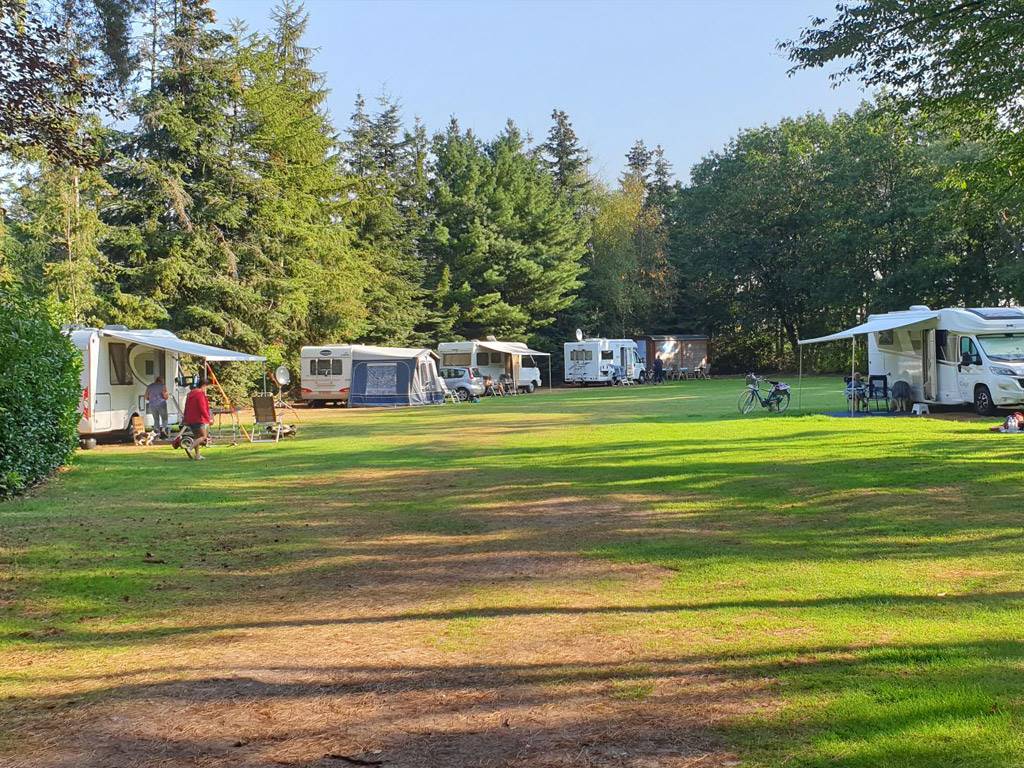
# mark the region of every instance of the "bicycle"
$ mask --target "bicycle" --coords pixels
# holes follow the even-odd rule
[[[752,373],[747,376],[747,385],[741,394],[738,401],[738,409],[741,414],[750,414],[754,409],[756,403],[767,409],[769,413],[784,413],[788,408],[790,401],[790,386],[782,382],[763,378]],[[760,390],[761,381],[766,381],[773,386],[766,396],[763,396]]]

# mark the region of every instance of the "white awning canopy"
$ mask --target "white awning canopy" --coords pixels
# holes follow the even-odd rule
[[[121,340],[126,342],[203,358],[209,362],[264,362],[265,357],[240,352],[184,340],[169,331],[159,329],[153,330],[125,330],[100,328],[101,335]]]
[[[521,342],[483,341],[478,341],[474,342],[480,347],[494,351],[516,355],[550,356],[551,354],[531,349]]]
[[[908,311],[906,312],[894,312],[876,316],[870,318],[864,323],[836,333],[816,338],[799,340],[799,345],[815,344],[852,338],[858,335],[870,334],[888,330],[914,327],[925,328],[933,326],[939,315],[938,311]]]
[[[433,357],[438,357],[432,350],[424,348],[383,347],[366,345],[351,345],[351,352],[354,360],[374,360],[407,359],[425,355]]]

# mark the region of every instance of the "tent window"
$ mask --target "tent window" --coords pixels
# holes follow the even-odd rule
[[[110,377],[112,385],[130,385],[134,382],[129,368],[127,346],[123,343],[109,343],[110,365]]]
[[[443,356],[443,364],[447,366],[469,366],[471,363],[471,357],[470,353],[445,353]]]

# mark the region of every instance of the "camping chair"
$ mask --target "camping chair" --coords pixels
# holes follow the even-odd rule
[[[884,402],[886,411],[890,410],[890,397],[887,378],[887,375],[869,375],[867,399],[874,402],[876,411],[879,410],[880,403]]]
[[[448,387],[447,383],[443,378],[439,378],[438,381],[443,397],[443,402],[448,402],[452,404],[461,404],[462,401],[452,389]]]
[[[134,414],[131,418],[131,431],[133,443],[137,446],[147,446],[152,444],[156,435],[152,430],[147,429],[144,419],[140,414]]]
[[[250,442],[278,442],[282,437],[293,436],[296,432],[294,425],[284,425],[276,411],[273,397],[269,395],[253,397],[254,420],[252,433],[250,438]]]
[[[499,376],[499,385],[502,389],[504,395],[518,395],[518,390],[511,376],[504,373]]]

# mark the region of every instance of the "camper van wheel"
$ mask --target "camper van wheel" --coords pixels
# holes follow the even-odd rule
[[[641,370],[638,377],[638,384],[646,384],[647,380],[646,370]]]
[[[531,382],[525,386],[525,391],[527,394],[531,394],[535,392],[536,386],[533,382]]]
[[[986,385],[978,385],[975,390],[974,401],[976,412],[980,415],[986,416],[994,414],[995,410],[990,391]]]
[[[80,447],[84,450],[90,450],[95,448],[97,444],[96,439],[92,438],[89,438],[80,440]]]

